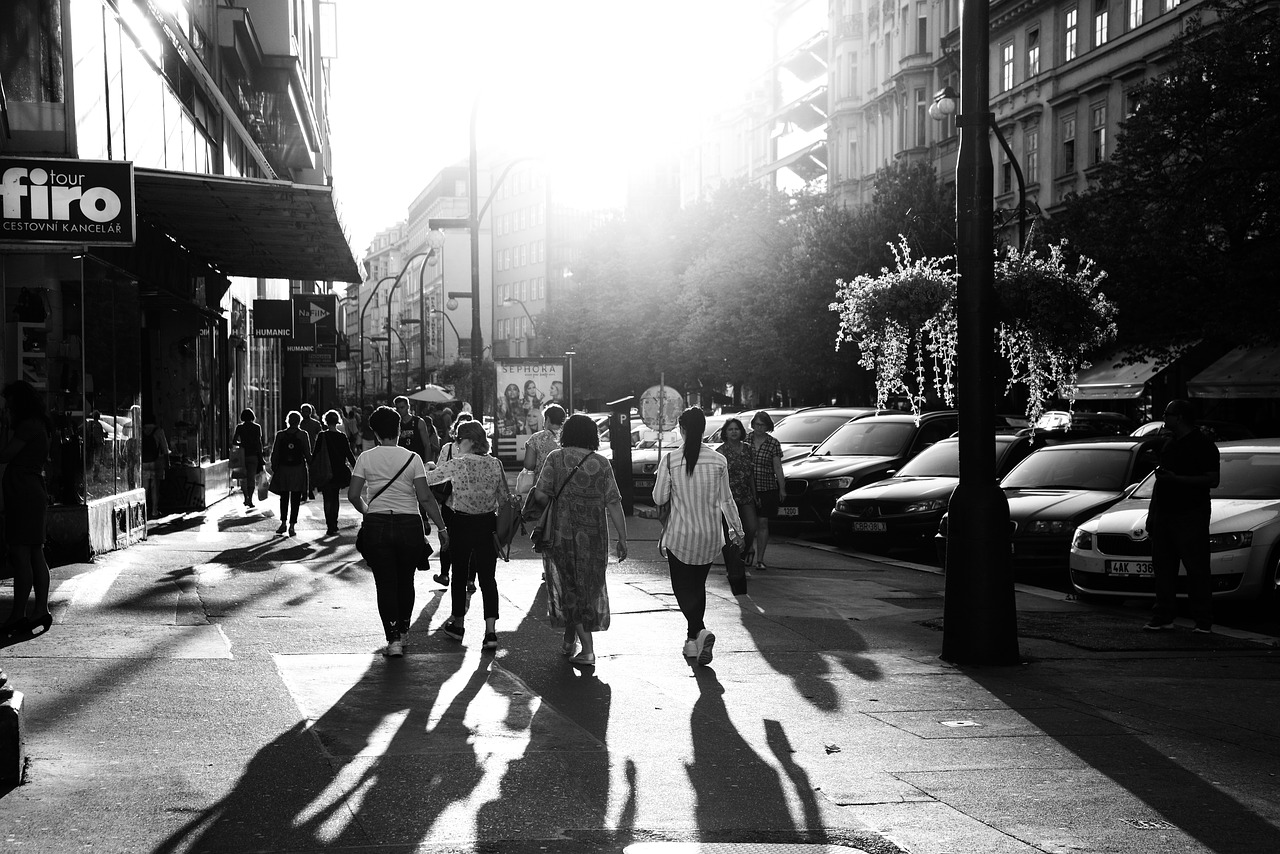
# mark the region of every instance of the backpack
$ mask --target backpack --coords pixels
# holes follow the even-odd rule
[[[158,459],[159,451],[158,443],[155,437],[155,431],[149,434],[143,433],[141,445],[143,462],[153,462]]]
[[[280,465],[301,465],[305,463],[305,454],[302,441],[298,436],[285,433],[281,439],[284,443],[280,456]]]

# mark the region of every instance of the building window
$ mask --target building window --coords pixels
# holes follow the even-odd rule
[[[1011,40],[1001,46],[1001,91],[1006,92],[1012,89],[1014,84],[1014,45]]]
[[[1134,30],[1140,27],[1143,22],[1143,0],[1128,0],[1128,30]]]
[[[1141,100],[1134,89],[1130,89],[1124,92],[1123,99],[1125,110],[1124,115],[1126,119],[1134,115],[1139,111],[1141,104]]]
[[[1171,12],[1181,4],[1181,0],[1165,0],[1164,7],[1166,12]]]
[[[915,91],[915,146],[920,147],[927,145],[926,131],[928,120],[927,110],[928,106],[925,89],[918,87]]]
[[[1039,130],[1038,126],[1033,128],[1028,128],[1024,133],[1024,155],[1025,179],[1027,183],[1038,183],[1038,156]]]
[[[1028,78],[1034,77],[1040,73],[1040,58],[1039,31],[1036,29],[1028,32],[1027,37],[1027,49],[1026,53],[1027,63],[1026,73]]]
[[[928,37],[928,19],[925,4],[918,4],[919,10],[917,20],[916,34],[917,48],[916,52],[920,54],[925,54],[929,52]]]
[[[858,67],[859,55],[855,52],[850,55],[848,72],[849,76],[849,94],[854,97],[857,97],[859,93],[858,82]]]
[[[884,61],[884,75],[886,79],[892,76],[893,49],[892,44],[892,33],[886,33],[885,38]]]
[[[1065,175],[1072,175],[1075,171],[1075,154],[1076,120],[1075,116],[1063,117],[1061,125],[1062,156],[1060,174]]]
[[[856,178],[861,176],[859,168],[857,143],[851,133],[848,148],[848,173],[851,178]]]
[[[1075,59],[1077,55],[1078,15],[1078,9],[1072,9],[1066,12],[1065,23],[1064,62],[1069,62]]]
[[[1091,120],[1090,125],[1091,139],[1090,164],[1095,165],[1103,161],[1106,157],[1106,135],[1107,110],[1105,102],[1091,106]]]
[[[1098,0],[1095,10],[1094,19],[1094,46],[1096,47],[1104,45],[1108,39],[1109,12],[1106,4],[1107,0]]]
[[[878,54],[878,47],[877,43],[873,41],[870,45],[869,68],[873,82],[876,71]],[[876,87],[874,82],[871,87],[874,91]]]
[[[1011,193],[1013,189],[1013,174],[1012,163],[1007,152],[1001,146],[1000,157],[1000,185],[999,194],[1006,194]]]

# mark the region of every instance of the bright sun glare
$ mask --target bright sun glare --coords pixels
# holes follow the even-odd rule
[[[341,0],[333,97],[334,175],[345,221],[360,251],[373,234],[405,217],[408,205],[441,168],[466,159],[471,105],[476,103],[478,149],[545,158],[556,176],[556,184],[579,205],[619,206],[629,167],[678,152],[696,140],[698,125],[717,109],[733,104],[766,67],[768,47],[764,0],[653,0],[647,4],[572,0],[461,2],[450,0]],[[388,164],[394,164],[395,178],[388,180]]]

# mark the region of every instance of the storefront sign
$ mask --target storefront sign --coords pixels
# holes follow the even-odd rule
[[[304,355],[302,362],[302,377],[307,378],[336,379],[337,375],[336,358],[336,352],[334,346],[322,346],[317,348],[316,352]]]
[[[253,338],[293,338],[293,323],[292,304],[290,300],[277,300],[255,299],[253,303]]]
[[[126,161],[97,161],[50,158],[0,157],[0,243],[50,243],[115,246],[134,245],[136,233],[133,163]]]

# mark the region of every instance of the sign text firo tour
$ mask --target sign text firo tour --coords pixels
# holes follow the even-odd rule
[[[0,177],[0,215],[5,219],[19,219],[26,216],[35,221],[46,220],[68,221],[72,218],[71,208],[74,203],[86,219],[98,223],[108,223],[120,215],[123,205],[118,194],[106,187],[84,187],[84,173],[53,171],[43,168],[10,167]],[[23,198],[28,200],[28,211],[24,213]]]

